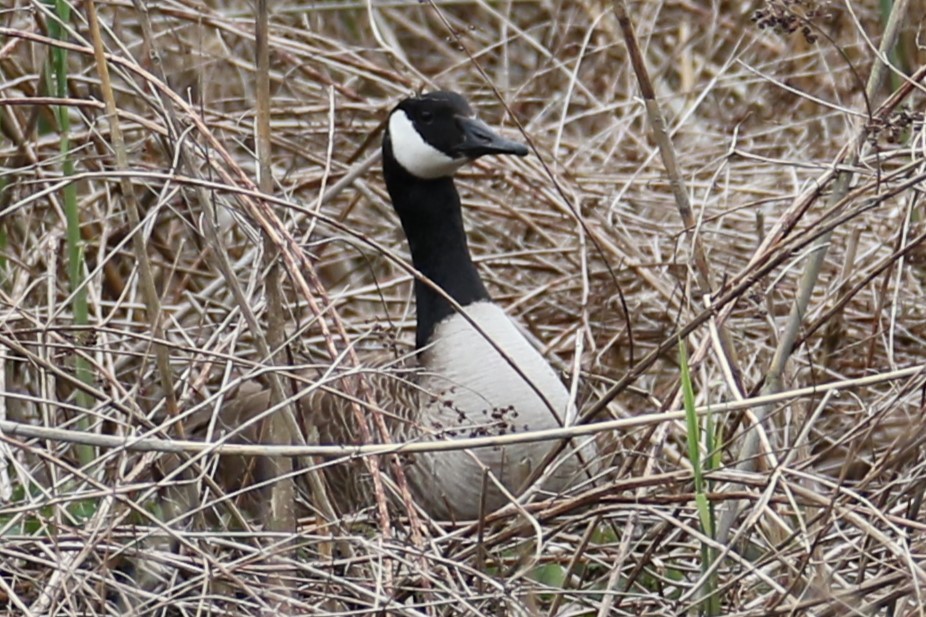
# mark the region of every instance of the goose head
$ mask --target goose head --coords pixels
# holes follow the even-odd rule
[[[383,144],[384,160],[389,164],[394,163],[412,177],[421,180],[431,180],[450,177],[463,165],[482,156],[507,154],[521,156],[527,155],[528,150],[524,145],[501,136],[476,117],[468,102],[458,93],[446,91],[437,91],[405,99],[394,108],[389,117]]]
[[[523,156],[529,152],[525,146],[501,136],[475,117],[473,110],[463,97],[453,92],[439,91],[405,99],[392,110],[388,119],[383,142],[383,170],[386,187],[404,230],[415,269],[430,281],[426,285],[420,277],[415,279],[417,314],[416,344],[420,350],[429,344],[437,324],[456,313],[445,294],[461,306],[491,300],[470,255],[463,224],[461,200],[454,183],[453,174],[463,165],[482,156],[508,154]],[[431,285],[436,285],[443,293],[438,293]]]

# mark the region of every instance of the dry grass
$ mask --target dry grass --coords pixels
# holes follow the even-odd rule
[[[644,2],[629,9],[690,196],[697,227],[684,229],[611,5],[593,2],[504,1],[271,3],[270,39],[273,200],[257,196],[255,14],[246,2],[97,2],[102,32],[95,37],[80,2],[67,26],[67,101],[53,100],[48,63],[54,14],[39,1],[15,0],[0,12],[0,422],[0,601],[10,615],[483,614],[679,615],[706,610],[705,585],[716,592],[725,615],[922,615],[926,582],[924,375],[926,254],[922,182],[926,169],[923,86],[891,73],[868,100],[862,95],[886,21],[877,2]],[[346,350],[378,345],[382,334],[408,346],[414,321],[404,242],[374,161],[381,123],[391,105],[414,89],[436,87],[462,90],[490,121],[531,141],[536,157],[476,164],[460,178],[473,251],[494,296],[525,322],[567,374],[581,367],[583,408],[592,409],[617,454],[611,474],[572,499],[531,505],[471,526],[410,525],[399,507],[336,521],[305,515],[293,536],[263,517],[247,518],[226,495],[215,449],[182,442],[197,415],[209,417],[244,377],[268,371],[265,262],[285,264],[285,359],[338,372],[354,365]],[[678,333],[687,333],[697,404],[710,407],[721,432],[721,467],[706,474],[716,515],[739,503],[729,539],[705,535],[698,516],[685,428],[680,409]],[[778,386],[764,388],[813,241],[832,230],[822,266]],[[89,318],[80,326],[68,280],[64,186],[76,187]],[[923,80],[926,2],[907,5],[894,63]],[[715,311],[706,311],[690,259],[697,240],[705,249]],[[307,434],[295,474],[324,459]],[[853,179],[846,197],[834,205],[834,165]],[[65,105],[71,125],[65,158],[55,104]],[[94,42],[105,47],[111,87],[94,61]],[[761,7],[763,24],[796,32],[761,30],[750,18]],[[702,567],[707,546],[718,556],[714,572]],[[64,158],[74,162],[74,178],[63,178]],[[745,436],[759,436],[755,450],[742,445]],[[720,352],[724,335],[736,354]]]

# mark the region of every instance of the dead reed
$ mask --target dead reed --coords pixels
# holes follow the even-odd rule
[[[12,615],[388,614],[393,615],[921,615],[926,601],[926,530],[921,509],[926,479],[926,254],[923,191],[926,170],[924,0],[837,2],[819,0],[621,2],[341,0],[291,4],[173,0],[80,2],[15,0],[0,15],[0,610]],[[382,186],[376,160],[382,120],[393,103],[415,89],[461,90],[491,122],[531,143],[534,157],[475,164],[460,179],[473,251],[493,295],[526,324],[575,389],[585,415],[614,455],[610,469],[592,486],[570,498],[511,508],[472,525],[439,525],[384,497],[403,459],[388,455],[362,379],[367,348],[409,349],[414,313],[403,237]],[[293,401],[293,367],[316,369],[323,387],[350,389],[365,424],[364,449],[318,447]],[[247,380],[274,387],[279,419],[259,445],[241,446],[215,426],[214,416]],[[357,452],[367,457],[380,507],[339,519],[331,510],[317,470]],[[247,471],[258,453],[272,456],[279,474],[263,507],[247,508]],[[667,123],[663,137],[653,132],[659,110]]]

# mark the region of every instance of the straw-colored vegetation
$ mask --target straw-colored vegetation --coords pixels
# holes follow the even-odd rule
[[[0,611],[10,615],[845,615],[922,615],[926,599],[926,533],[922,504],[926,480],[926,247],[924,240],[926,2],[817,0],[620,2],[516,0],[270,2],[266,37],[258,37],[261,2],[12,0],[0,10]],[[318,466],[336,464],[348,451],[316,447],[309,412],[285,401],[294,388],[336,388],[356,395],[370,441],[384,441],[362,384],[366,348],[410,348],[414,316],[404,240],[382,185],[376,158],[383,118],[410,91],[435,88],[463,91],[490,123],[532,144],[532,157],[477,163],[459,177],[473,251],[493,295],[531,330],[563,374],[612,459],[601,477],[561,499],[508,508],[478,524],[437,524],[386,495],[401,459],[374,454],[378,508],[337,516]],[[244,447],[216,421],[244,381],[275,386],[281,403],[258,443]],[[290,475],[255,494],[246,477],[259,459]],[[669,132],[658,147],[656,105],[645,106],[640,80],[651,84]],[[270,87],[262,88],[257,70],[264,39]],[[289,379],[293,367],[315,369],[310,384]]]

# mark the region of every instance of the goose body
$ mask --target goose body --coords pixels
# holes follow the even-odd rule
[[[387,368],[368,376],[375,402],[388,416],[395,441],[432,440],[501,435],[564,426],[569,412],[570,396],[554,370],[500,306],[492,302],[471,258],[464,229],[460,198],[453,181],[454,171],[478,157],[497,154],[527,155],[525,146],[503,138],[477,119],[462,96],[449,92],[435,92],[403,100],[390,114],[383,143],[383,171],[387,189],[406,236],[414,267],[426,280],[415,277],[416,349],[412,365],[397,372]],[[418,504],[435,518],[472,519],[508,504],[556,444],[539,442],[473,449],[419,454],[403,468]],[[300,414],[325,443],[355,443],[358,439],[347,400],[316,388],[300,400]],[[343,511],[372,503],[372,491],[362,463],[332,465],[327,474],[331,497]],[[594,463],[597,448],[592,443],[556,462],[541,487],[546,494],[557,494],[586,479],[585,467]],[[269,392],[252,384],[222,411],[222,424],[229,428],[247,424],[269,406]],[[259,463],[253,471],[256,480],[269,480],[269,468]],[[260,426],[252,425],[248,435],[241,438],[256,441]],[[244,469],[228,469],[236,481],[245,477]]]
[[[495,436],[561,426],[569,405],[569,395],[550,366],[525,338],[500,307],[490,302],[482,301],[462,307],[464,315],[450,316],[436,326],[430,347],[420,355],[423,369],[420,380],[424,402],[420,410],[420,420],[426,429],[443,438]],[[539,442],[512,446],[483,448],[476,450],[426,454],[419,459],[409,475],[418,493],[434,500],[431,512],[442,517],[474,518],[479,516],[485,487],[485,506],[489,513],[510,501],[493,481],[483,486],[484,469],[488,469],[508,492],[515,495],[552,446],[548,443]],[[568,487],[572,481],[581,480],[577,459],[573,458],[544,486],[547,490],[557,492]],[[498,348],[518,367],[516,371]]]

